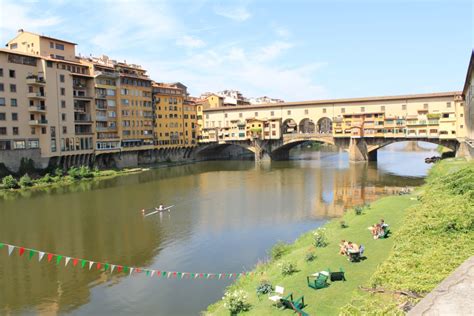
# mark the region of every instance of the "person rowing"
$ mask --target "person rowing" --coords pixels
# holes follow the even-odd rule
[[[155,210],[158,211],[163,211],[164,209],[163,203],[162,205],[161,203],[157,209],[155,206]]]

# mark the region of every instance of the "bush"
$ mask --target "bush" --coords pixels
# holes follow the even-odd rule
[[[81,166],[79,169],[79,174],[81,178],[93,178],[94,176],[94,174],[88,166]]]
[[[224,302],[224,307],[225,307],[233,314],[239,313],[240,312],[247,311],[250,309],[250,305],[248,302],[248,296],[246,292],[242,290],[237,290],[235,291],[227,291],[224,296],[223,298]]]
[[[79,169],[75,167],[71,167],[68,171],[68,175],[75,179],[81,179],[81,175]]]
[[[316,256],[314,252],[308,252],[307,254],[306,252],[305,261],[307,262],[311,262],[315,260],[316,258]]]
[[[356,206],[354,209],[356,215],[361,215],[363,210],[364,209],[360,206]]]
[[[347,228],[348,228],[348,227],[347,223],[343,220],[340,221],[340,226],[342,229]]]
[[[19,181],[19,186],[20,184],[21,188],[31,187],[33,185],[33,181],[32,180],[29,176],[30,175],[26,174],[22,176]]]
[[[56,168],[54,172],[54,175],[58,177],[64,176],[63,175],[63,170],[60,168]]]
[[[281,241],[279,241],[272,247],[271,252],[271,259],[273,260],[277,260],[281,258],[288,250],[289,249],[289,245]]]
[[[316,230],[314,234],[314,245],[319,248],[326,247],[328,244],[325,228],[320,228]]]
[[[257,294],[258,295],[262,295],[270,293],[273,289],[272,285],[267,281],[262,281],[259,286],[258,286],[256,290]]]
[[[49,173],[46,174],[41,178],[37,180],[38,183],[45,184],[53,183],[56,180],[52,177],[51,177]]]
[[[280,270],[281,268],[281,273],[283,276],[290,275],[297,271],[296,265],[294,263],[290,262],[283,262],[279,264]]]
[[[11,175],[8,175],[2,179],[2,184],[5,189],[14,189],[19,187],[18,184],[17,180]]]

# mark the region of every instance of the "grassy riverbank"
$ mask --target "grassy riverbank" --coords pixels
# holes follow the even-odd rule
[[[314,248],[314,232],[305,233],[295,243],[288,246],[281,258],[257,265],[254,277],[241,279],[229,287],[228,292],[243,290],[248,296],[247,302],[250,306],[247,315],[294,314],[291,310],[281,311],[274,307],[266,295],[257,296],[256,289],[264,281],[271,283],[273,287],[279,285],[285,287],[285,294],[293,292],[296,298],[304,294],[306,306],[303,310],[311,315],[318,314],[323,315],[381,313],[402,313],[398,306],[408,298],[391,295],[369,294],[359,289],[359,286],[369,287],[374,286],[388,290],[408,290],[423,294],[433,288],[473,252],[474,243],[473,232],[474,210],[472,201],[474,188],[474,164],[461,161],[443,161],[435,166],[431,172],[426,184],[418,192],[421,196],[421,201],[417,200],[414,195],[392,196],[380,199],[364,210],[362,215],[357,215],[352,210],[345,214],[343,218],[332,220],[324,227],[328,245],[322,248]],[[347,282],[333,282],[329,288],[317,290],[310,289],[306,283],[306,276],[328,268],[334,271],[341,267],[346,271]],[[345,257],[338,254],[338,245],[341,239],[349,240],[364,245],[367,259],[357,263],[349,263]],[[393,234],[389,239],[373,240],[367,227],[383,218],[390,226]],[[228,315],[229,311],[222,300],[208,307],[207,314],[214,315]],[[281,271],[281,263],[292,262],[298,270],[292,274],[284,276]],[[313,251],[316,256],[314,261],[306,262],[307,253]],[[346,221],[348,228],[341,228],[340,220]],[[463,168],[462,172],[455,172]]]
[[[0,192],[13,192],[62,186],[65,186],[82,181],[97,180],[112,178],[118,176],[141,172],[149,169],[139,168],[116,170],[93,170],[86,167],[82,167],[78,168],[72,168],[65,172],[58,168],[53,174],[46,174],[45,176],[34,179],[30,178],[28,173],[17,179],[12,176],[5,176],[0,183]]]

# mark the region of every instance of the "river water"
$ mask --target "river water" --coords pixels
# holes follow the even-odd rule
[[[291,161],[266,163],[257,166],[251,161],[233,161],[205,162],[156,170],[100,181],[83,182],[66,187],[4,196],[0,197],[0,241],[73,257],[166,271],[229,273],[249,270],[260,260],[265,259],[268,249],[278,240],[289,242],[295,240],[300,234],[324,224],[329,218],[340,216],[347,208],[372,201],[381,196],[397,192],[401,187],[421,185],[429,167],[422,161],[425,157],[436,154],[432,151],[407,152],[402,147],[379,151],[379,162],[367,164],[349,164],[347,153],[317,152],[306,149],[293,151]],[[230,284],[229,280],[206,279],[185,280],[148,277],[143,273],[131,275],[102,272],[92,269],[61,265],[46,261],[38,262],[37,255],[29,261],[26,254],[20,258],[17,251],[10,258],[5,247],[0,250],[0,314],[62,313],[100,315],[136,314],[141,315],[195,315],[221,297],[226,286]],[[155,215],[145,218],[141,216],[140,209],[154,206],[161,202],[176,205],[171,214]]]

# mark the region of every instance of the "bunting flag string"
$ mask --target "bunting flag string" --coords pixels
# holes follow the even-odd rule
[[[123,273],[129,276],[135,275],[144,272],[147,277],[153,277],[171,279],[212,279],[223,280],[236,279],[240,277],[252,277],[255,272],[227,273],[179,272],[175,271],[164,271],[139,267],[130,267],[122,265],[101,262],[80,258],[73,257],[29,248],[0,242],[0,249],[7,248],[8,257],[15,253],[15,249],[18,249],[19,256],[23,256],[23,254],[28,253],[23,257],[28,257],[29,261],[37,254],[39,263],[46,256],[48,262],[58,265],[63,261],[66,268],[72,259],[72,263],[69,267],[78,267],[83,270],[87,266],[89,271],[95,266],[96,270],[118,274]]]

